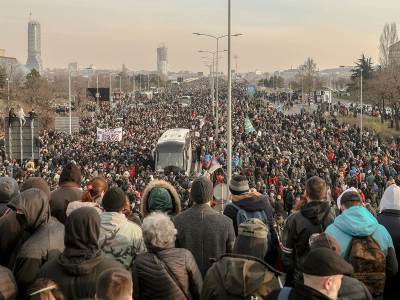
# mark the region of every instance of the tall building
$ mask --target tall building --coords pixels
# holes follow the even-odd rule
[[[40,23],[36,21],[30,20],[28,24],[28,56],[26,66],[29,70],[36,69],[40,74],[42,71],[41,47],[41,28]]]
[[[389,64],[394,65],[400,65],[400,42],[396,42],[389,47],[389,54],[388,56]]]
[[[158,48],[157,49],[157,71],[159,75],[168,76],[168,52],[167,54],[168,48],[163,45]]]

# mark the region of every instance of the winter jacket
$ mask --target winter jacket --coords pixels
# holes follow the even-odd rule
[[[338,300],[371,300],[373,299],[367,287],[360,281],[354,278],[347,276],[343,276],[342,281],[342,282],[338,295]]]
[[[107,256],[116,260],[123,264],[127,269],[131,269],[134,260],[137,254],[145,252],[146,248],[143,239],[141,228],[136,224],[129,221],[123,213],[111,212],[105,212],[100,215],[101,221],[99,243],[100,247]]]
[[[332,300],[332,299],[316,290],[312,288],[301,283],[296,283],[295,287],[291,290],[289,295],[288,300]],[[279,294],[281,290],[275,290],[277,291],[273,291],[270,295],[265,298],[267,300],[277,300],[279,296]]]
[[[302,273],[304,260],[310,249],[309,246],[309,239],[312,234],[323,232],[328,225],[334,220],[334,214],[331,210],[329,202],[325,201],[310,201],[303,206],[299,211],[292,214],[288,217],[284,226],[282,241],[282,253],[285,270],[286,273],[298,276]]]
[[[389,233],[392,239],[397,259],[400,259],[400,230],[399,232],[400,224],[400,188],[395,185],[393,185],[387,188],[382,197],[380,204],[380,208],[381,212],[377,217],[379,223],[385,227]],[[397,273],[396,275],[390,278],[387,278],[385,287],[384,298],[385,300],[398,299],[398,295],[400,295],[400,273]]]
[[[190,295],[193,300],[200,299],[200,295],[203,283],[201,274],[194,258],[190,251],[182,248],[172,248],[155,252],[151,252],[139,254],[136,259],[133,266],[133,277],[135,284],[134,291],[135,295],[134,299],[143,300],[182,300],[186,299],[185,295]],[[174,280],[163,265],[166,265],[175,277],[179,284]]]
[[[384,226],[380,225],[377,220],[366,208],[359,206],[354,206],[342,212],[326,230],[326,234],[327,234],[336,239],[340,246],[342,251],[341,255],[344,257],[347,253],[348,247],[353,237],[362,237],[371,236],[379,244],[381,249],[386,255],[386,276],[392,276],[396,274],[398,270],[398,264],[391,236]]]
[[[65,249],[57,258],[44,264],[39,273],[39,278],[47,278],[57,282],[66,299],[79,299],[94,298],[96,291],[96,283],[99,276],[102,272],[112,268],[125,269],[122,265],[113,259],[107,258],[99,247],[98,242],[100,227],[100,217],[94,208],[85,207],[76,210],[67,218],[65,226]]]
[[[277,276],[281,274],[264,262],[254,257],[234,254],[235,255],[224,255],[210,268],[204,280],[201,298],[203,300],[220,299],[224,300],[247,299],[254,299],[258,296],[260,300],[272,291],[280,288],[279,282]]]
[[[232,195],[232,202],[237,206],[245,210],[250,212],[259,211],[264,211],[267,217],[268,221],[268,226],[271,237],[268,242],[268,248],[266,261],[271,264],[274,264],[277,256],[277,250],[278,240],[276,232],[274,228],[273,211],[271,205],[266,197],[257,192],[251,192],[241,195]],[[232,205],[228,204],[225,208],[224,213],[227,216],[232,220],[236,236],[237,236],[238,232],[237,216],[238,210]]]
[[[19,250],[23,243],[29,238],[30,234],[24,231],[22,227],[18,221],[16,217],[16,213],[12,210],[0,218],[0,265],[10,268],[14,266],[16,255],[16,250]]]
[[[0,266],[0,299],[8,300],[15,299],[15,298],[17,294],[17,287],[12,272],[8,269],[4,267]]]
[[[27,289],[34,281],[39,271],[43,264],[60,254],[64,248],[64,226],[55,219],[50,217],[50,208],[48,200],[48,195],[43,191],[36,188],[32,188],[21,193],[21,197],[13,199],[9,204],[10,208],[21,211],[23,215],[20,222],[25,230],[32,234],[23,244],[18,252],[13,270],[19,289],[19,294],[23,296]]]
[[[207,204],[195,204],[193,207],[183,212],[174,218],[175,226],[178,232],[176,242],[176,247],[190,250],[193,255],[202,274],[204,277],[211,264],[210,259],[217,259],[223,254],[231,252],[234,244],[235,236],[233,225],[231,219],[223,215],[219,214]]]
[[[51,193],[50,202],[51,211],[51,215],[56,218],[62,223],[64,224],[66,219],[66,211],[68,206],[70,202],[76,201],[80,201],[82,197],[82,191],[76,183],[66,182],[62,184],[58,188]]]
[[[141,211],[143,215],[143,217],[145,217],[153,211],[149,211],[149,198],[151,191],[155,188],[162,188],[166,189],[169,193],[172,199],[173,209],[173,215],[177,215],[180,211],[181,210],[180,203],[181,203],[179,195],[174,187],[169,183],[163,180],[154,180],[148,184],[145,189],[143,193],[141,204]]]

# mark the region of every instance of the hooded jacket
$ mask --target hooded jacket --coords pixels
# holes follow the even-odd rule
[[[209,270],[204,280],[201,300],[214,299],[252,299],[256,297],[263,298],[272,291],[280,288],[279,282],[277,276],[281,274],[262,261],[254,257],[235,254],[229,254],[221,257]]]
[[[177,215],[180,211],[181,210],[180,203],[180,199],[179,195],[174,187],[169,183],[163,180],[152,180],[146,187],[143,193],[141,204],[141,211],[144,217],[148,215],[152,212],[154,212],[149,209],[149,199],[151,192],[154,188],[163,188],[167,190],[171,196],[173,208],[173,215]]]
[[[71,182],[67,182],[60,184],[60,187],[55,190],[51,193],[50,201],[51,211],[51,215],[58,219],[62,223],[64,224],[67,216],[66,215],[67,208],[70,202],[76,201],[80,201],[82,197],[82,192],[78,184]]]
[[[105,212],[100,215],[101,222],[99,243],[100,247],[108,257],[112,258],[118,261],[128,269],[131,269],[133,262],[137,255],[146,251],[141,228],[136,224],[129,221],[123,213],[113,212]]]
[[[385,227],[389,233],[392,239],[394,246],[397,258],[400,259],[400,230],[399,232],[400,224],[400,188],[396,185],[392,185],[387,188],[382,197],[380,204],[380,213],[377,217],[379,223]],[[400,292],[400,285],[398,284],[400,281],[400,274],[398,273],[393,277],[387,279],[385,289],[384,295],[385,299],[397,299]]]
[[[94,298],[96,290],[96,285],[97,279],[102,272],[111,268],[116,268],[125,269],[122,265],[113,259],[107,258],[101,250],[98,243],[100,228],[100,218],[97,212],[94,208],[85,207],[73,211],[66,221],[65,228],[65,239],[64,237],[65,250],[55,259],[46,263],[39,272],[39,277],[50,279],[57,282],[66,299],[73,299]]]
[[[290,215],[286,221],[283,232],[282,243],[282,253],[284,265],[286,273],[292,274],[295,272],[298,274],[302,273],[303,269],[303,262],[310,249],[309,246],[309,239],[312,234],[324,232],[325,228],[332,222],[335,216],[330,207],[330,203],[327,201],[310,201],[303,206],[301,210]]]
[[[380,225],[377,220],[366,208],[359,206],[354,206],[342,212],[326,230],[325,232],[337,240],[341,248],[341,254],[344,258],[346,254],[350,243],[353,237],[362,237],[371,236],[379,245],[381,249],[386,255],[386,275],[389,276],[396,274],[398,269],[397,261],[391,236],[384,226]]]
[[[15,278],[19,287],[19,292],[22,296],[26,290],[34,281],[42,265],[62,252],[64,248],[63,240],[64,238],[64,226],[56,220],[50,217],[50,208],[47,194],[41,190],[36,188],[32,188],[21,193],[21,197],[15,198],[9,203],[9,207],[15,211],[20,211],[21,214],[17,213],[17,218],[23,229],[32,235],[23,244],[19,250],[15,260],[14,271]]]

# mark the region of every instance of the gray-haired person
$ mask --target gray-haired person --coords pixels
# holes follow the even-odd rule
[[[143,236],[148,252],[140,254],[137,256],[133,266],[133,275],[135,286],[135,299],[139,299],[143,300],[150,299],[199,299],[202,287],[202,277],[195,260],[190,251],[182,248],[175,248],[175,242],[177,231],[174,225],[168,216],[162,213],[152,213],[143,220]]]

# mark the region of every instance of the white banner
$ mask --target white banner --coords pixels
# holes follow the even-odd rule
[[[97,128],[97,141],[102,142],[109,142],[122,141],[122,133],[123,135],[122,127],[118,127],[120,128],[109,129],[105,129]]]

